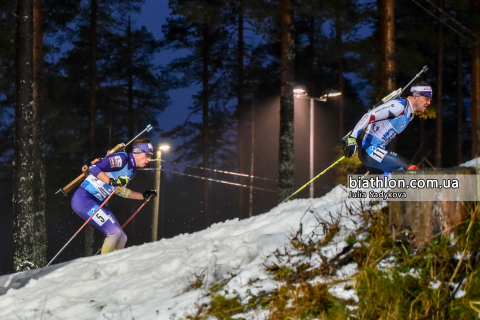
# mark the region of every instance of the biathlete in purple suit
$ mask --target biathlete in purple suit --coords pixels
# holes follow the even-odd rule
[[[153,149],[150,139],[139,139],[134,142],[132,152],[128,155],[124,152],[113,153],[87,168],[90,174],[73,195],[71,203],[73,211],[86,221],[99,207],[104,200],[118,187],[116,194],[125,198],[143,200],[151,196],[158,196],[157,190],[148,190],[143,193],[135,192],[125,187],[129,181],[136,175],[137,167],[145,167],[150,161],[153,154]],[[108,253],[118,249],[124,248],[127,238],[115,216],[109,209],[103,206],[88,223],[107,235],[101,250],[102,254]]]

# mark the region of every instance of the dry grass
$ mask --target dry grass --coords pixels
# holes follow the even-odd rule
[[[455,244],[451,244],[447,238],[435,238],[422,250],[412,247],[406,239],[393,240],[388,228],[388,208],[373,210],[360,205],[345,208],[345,215],[362,217],[362,222],[345,238],[347,244],[341,252],[329,258],[322,255],[323,249],[339,239],[342,227],[337,219],[327,222],[317,217],[318,226],[311,234],[303,235],[302,224],[296,233],[291,235],[290,246],[276,251],[272,257],[264,262],[264,269],[273,281],[278,283],[277,289],[241,297],[238,293],[225,295],[221,290],[229,281],[211,287],[210,302],[198,307],[196,315],[187,315],[186,319],[230,319],[234,316],[262,310],[268,310],[270,320],[291,319],[366,319],[420,319],[440,307],[460,281],[465,278],[462,288],[465,292],[462,298],[453,300],[444,308],[432,315],[429,319],[477,319],[480,311],[480,276],[477,253],[480,243],[480,217],[478,208],[471,209],[469,222],[459,228],[459,235]],[[343,283],[344,288],[354,290],[359,302],[347,301],[330,294],[329,288]],[[339,280],[334,276],[338,270],[351,263],[356,263],[359,271],[347,280]],[[459,264],[459,255],[465,251],[465,260]],[[188,288],[199,288],[198,283]],[[319,276],[323,279],[321,283],[317,281]],[[454,286],[447,286],[451,281]],[[349,309],[347,305],[355,307]]]

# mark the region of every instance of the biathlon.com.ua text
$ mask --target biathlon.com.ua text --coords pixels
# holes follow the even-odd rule
[[[480,201],[480,183],[479,176],[474,174],[417,174],[395,173],[391,178],[382,176],[366,177],[359,175],[349,175],[347,179],[347,184],[348,198],[353,198],[369,200],[409,201]]]
[[[390,179],[385,176],[382,178],[377,177],[373,177],[366,179],[362,179],[362,176],[355,179],[350,175],[348,178],[348,187],[352,189],[381,189],[388,188],[392,189],[396,188],[401,189],[425,189],[423,188],[432,189],[443,189],[441,188],[451,189],[449,188],[458,189],[459,187],[459,179],[441,179],[441,182],[437,179],[410,179],[408,182],[404,179],[396,179],[390,178]]]

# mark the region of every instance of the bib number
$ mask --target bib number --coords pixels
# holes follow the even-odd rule
[[[375,160],[379,162],[381,162],[386,155],[387,155],[388,151],[384,150],[380,148],[376,148],[372,153],[370,156]]]
[[[109,216],[101,209],[97,211],[95,215],[92,219],[94,221],[100,226],[102,226],[109,218]],[[98,208],[98,206],[94,206],[89,212],[89,216],[91,216]]]

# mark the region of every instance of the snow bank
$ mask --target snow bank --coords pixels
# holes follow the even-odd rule
[[[179,235],[173,238],[125,249],[102,256],[89,257],[40,269],[0,277],[0,319],[160,319],[171,320],[180,319],[186,312],[193,313],[196,303],[203,301],[205,290],[184,291],[196,275],[205,274],[204,282],[211,283],[223,279],[230,279],[228,287],[240,293],[250,279],[267,279],[261,264],[278,248],[283,248],[288,242],[288,237],[297,231],[301,221],[305,235],[318,224],[313,214],[329,216],[328,212],[335,214],[347,199],[347,193],[338,186],[322,198],[293,200],[279,205],[267,213],[240,221],[236,219],[213,225],[207,229],[196,233]],[[262,283],[263,291],[276,284],[267,281]]]
[[[479,158],[473,159],[466,162],[462,164],[460,164],[460,166],[469,167],[473,167],[480,168],[480,156]]]

